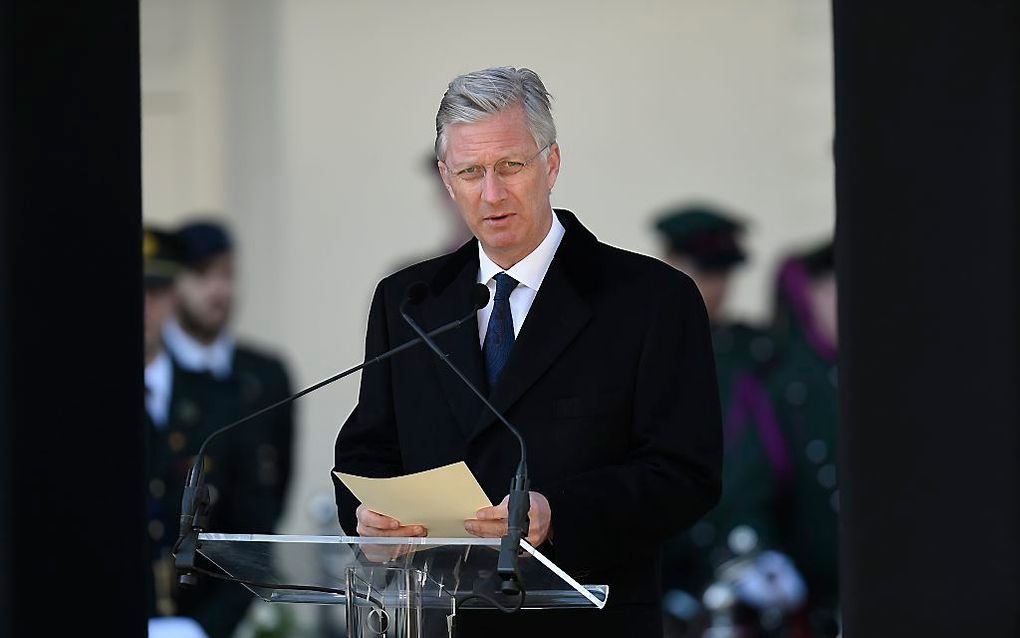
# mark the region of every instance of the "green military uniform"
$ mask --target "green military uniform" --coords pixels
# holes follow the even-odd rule
[[[750,529],[757,541],[757,547],[772,547],[776,540],[775,505],[783,484],[789,480],[790,464],[762,376],[773,363],[776,352],[774,340],[766,331],[741,323],[725,321],[715,318],[713,322],[713,341],[717,377],[724,422],[723,494],[718,506],[685,533],[674,538],[666,545],[663,570],[664,591],[685,592],[694,600],[713,580],[716,567],[734,556],[728,540],[737,527],[746,534]],[[663,215],[655,226],[667,239],[669,253],[683,258],[698,270],[725,274],[746,259],[735,239],[742,229],[739,223],[718,211],[702,207],[689,207]],[[698,281],[699,273],[689,273]]]
[[[768,386],[784,437],[788,441],[793,468],[793,484],[785,502],[781,528],[781,545],[792,558],[806,580],[811,623],[817,635],[834,635],[836,606],[838,601],[838,520],[839,504],[837,470],[838,378],[835,346],[818,331],[807,298],[807,287],[812,277],[833,273],[833,254],[831,242],[817,251],[786,261],[780,272],[775,333],[783,354],[769,376]]]
[[[718,505],[687,532],[674,539],[667,545],[668,569],[664,568],[664,584],[669,588],[679,588],[697,596],[713,579],[715,568],[734,556],[728,542],[729,534],[737,527],[753,530],[759,547],[776,545],[775,505],[784,485],[789,481],[790,464],[784,444],[780,443],[777,453],[770,457],[768,448],[780,434],[766,388],[760,376],[774,360],[774,340],[770,334],[746,324],[727,323],[713,327],[713,343],[724,425],[723,495]]]
[[[718,522],[721,543],[736,526],[752,530],[757,538],[756,548],[775,547],[777,539],[775,512],[779,498],[791,480],[791,464],[787,447],[764,381],[776,360],[775,338],[767,331],[741,323],[724,323],[713,328],[713,341],[724,419],[725,456],[723,473],[724,497],[710,517]],[[732,557],[732,551],[719,552],[718,547],[709,560],[714,566]]]

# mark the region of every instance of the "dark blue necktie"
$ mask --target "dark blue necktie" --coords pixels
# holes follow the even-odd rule
[[[513,321],[509,300],[510,295],[519,282],[503,272],[494,276],[496,287],[492,310],[489,320],[483,346],[483,353],[490,390],[494,388],[505,365],[509,358],[514,346],[515,340]]]

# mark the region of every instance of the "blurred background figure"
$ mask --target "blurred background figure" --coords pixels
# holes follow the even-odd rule
[[[664,260],[691,277],[697,285],[703,297],[710,320],[715,328],[722,327],[729,331],[731,323],[723,317],[723,309],[733,270],[746,261],[746,254],[741,245],[741,236],[744,231],[744,224],[718,207],[702,204],[682,206],[664,213],[656,222],[655,227],[665,241]],[[733,323],[732,327],[745,331],[749,327]]]
[[[246,343],[237,341],[229,329],[235,303],[235,274],[233,241],[222,223],[201,221],[182,225],[177,234],[184,251],[185,268],[177,284],[179,302],[176,315],[165,326],[164,335],[169,351],[182,367],[192,372],[207,374],[213,383],[214,393],[238,401],[242,416],[248,414],[291,395],[289,376],[281,360]],[[261,484],[272,488],[273,499],[265,504],[265,519],[271,528],[275,526],[283,510],[291,470],[294,429],[293,405],[287,405],[260,418],[235,436],[249,436],[254,441],[256,454],[251,460]]]
[[[664,260],[693,278],[704,298],[712,326],[716,369],[724,421],[725,450],[722,501],[709,515],[667,545],[663,573],[667,627],[672,636],[702,636],[714,616],[722,613],[730,623],[756,635],[778,635],[795,622],[791,617],[804,603],[804,583],[789,559],[773,550],[779,543],[777,518],[780,514],[781,500],[791,483],[793,465],[764,381],[776,358],[776,342],[766,329],[740,322],[726,316],[726,301],[733,271],[747,260],[742,244],[743,222],[721,209],[706,205],[687,205],[669,211],[659,217],[654,226],[664,239]],[[701,598],[713,583],[718,583],[709,596]]]
[[[175,592],[175,574],[170,554],[176,537],[176,521],[179,515],[180,493],[176,493],[176,504],[168,493],[166,477],[160,469],[167,452],[167,440],[163,433],[170,427],[172,394],[174,385],[175,367],[163,344],[162,331],[165,324],[175,312],[177,302],[174,283],[182,268],[182,251],[174,234],[153,228],[146,228],[143,235],[144,299],[145,403],[144,424],[149,453],[148,466],[148,536],[151,569],[147,573],[146,586],[148,603],[149,635],[155,637],[204,637],[205,633],[194,619],[178,615]]]
[[[162,335],[163,327],[176,311],[175,280],[182,268],[182,255],[176,237],[170,233],[153,228],[145,228],[143,236],[144,291],[144,330],[146,409],[148,418],[156,424],[163,425],[167,419],[172,378],[172,365],[164,347]]]
[[[181,498],[187,472],[203,440],[218,428],[289,395],[290,387],[285,369],[277,359],[236,343],[227,329],[234,302],[232,244],[224,227],[206,222],[185,225],[173,236],[151,235],[179,251],[180,271],[172,287],[165,285],[166,303],[159,303],[150,314],[147,294],[146,333],[156,344],[157,327],[162,323],[162,350],[146,368],[146,381],[169,377],[168,388],[156,390],[163,403],[150,411],[149,451],[150,538],[166,557],[177,535]],[[206,466],[211,499],[210,528],[223,532],[273,532],[282,511],[289,473],[294,417],[287,407],[237,428],[210,445]],[[177,590],[171,561],[165,558],[157,565],[154,613],[161,616],[185,616],[195,619],[208,636],[231,636],[253,602],[251,593],[239,585],[205,579],[195,589]]]
[[[782,544],[803,574],[807,585],[809,618],[813,636],[835,636],[838,632],[838,528],[839,496],[837,474],[837,442],[838,402],[836,298],[833,242],[829,240],[806,251],[796,253],[782,261],[777,277],[774,331],[782,355],[769,373],[768,386],[784,437],[789,444],[793,480],[782,523]]]

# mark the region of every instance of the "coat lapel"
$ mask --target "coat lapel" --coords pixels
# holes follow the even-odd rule
[[[585,297],[600,279],[597,261],[591,257],[598,241],[570,212],[558,211],[559,218],[566,228],[566,233],[518,336],[512,353],[490,398],[494,406],[503,413],[512,407],[557,359],[570,344],[591,318],[591,308]],[[479,412],[468,436],[473,438],[497,421],[489,409]]]
[[[450,256],[437,273],[430,285],[434,298],[422,304],[423,327],[427,330],[463,317],[470,309],[470,298],[472,287],[476,284],[478,268],[477,242],[471,241]],[[436,338],[437,345],[448,355],[450,360],[483,393],[487,392],[483,361],[479,344],[477,318]],[[429,353],[432,359],[444,393],[463,433],[468,436],[483,406],[481,402],[448,367],[443,361]]]

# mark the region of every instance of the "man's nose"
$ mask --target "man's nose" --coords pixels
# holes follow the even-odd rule
[[[494,171],[488,170],[483,177],[482,194],[483,199],[486,203],[493,204],[503,201],[506,197],[506,190],[500,178],[495,175]]]

